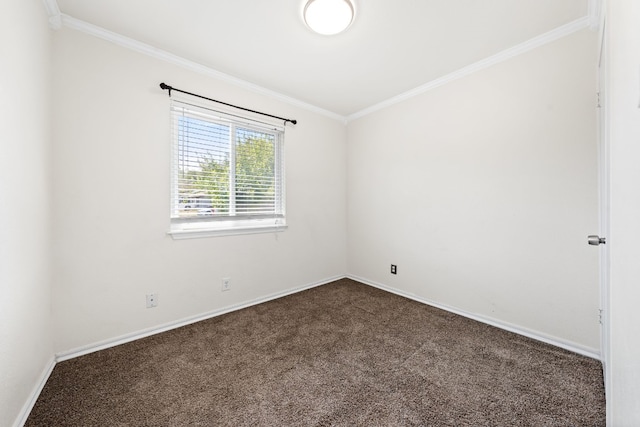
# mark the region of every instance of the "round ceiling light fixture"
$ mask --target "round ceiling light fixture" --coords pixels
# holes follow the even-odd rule
[[[351,0],[308,0],[304,8],[303,15],[305,23],[314,31],[323,35],[332,35],[337,34],[347,29],[353,21],[354,13],[354,8]]]

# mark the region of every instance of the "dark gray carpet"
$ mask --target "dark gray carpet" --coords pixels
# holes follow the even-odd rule
[[[441,426],[605,426],[605,407],[602,372],[600,362],[437,309],[346,279],[273,301],[57,364],[25,426]]]

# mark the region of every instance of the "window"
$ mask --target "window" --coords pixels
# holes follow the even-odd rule
[[[171,105],[172,127],[172,156],[171,233],[175,238],[186,237],[200,237],[212,235],[279,231],[285,228],[283,142],[284,128],[195,106],[174,100]]]

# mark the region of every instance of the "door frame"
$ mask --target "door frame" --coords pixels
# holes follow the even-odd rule
[[[606,398],[611,389],[610,346],[610,254],[609,248],[611,243],[609,239],[610,233],[610,183],[609,120],[608,115],[609,111],[608,88],[608,60],[606,6],[606,0],[604,0],[601,5],[599,24],[597,82],[597,135],[598,157],[598,185],[599,235],[607,238],[607,243],[599,246],[600,321],[600,349]],[[607,397],[606,411],[607,425],[610,425],[610,402]]]

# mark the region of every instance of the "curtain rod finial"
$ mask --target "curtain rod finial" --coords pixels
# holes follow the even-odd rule
[[[168,85],[163,82],[159,84],[160,88],[164,90],[168,90],[168,93],[170,97],[171,95],[171,90],[173,89],[172,87]]]

